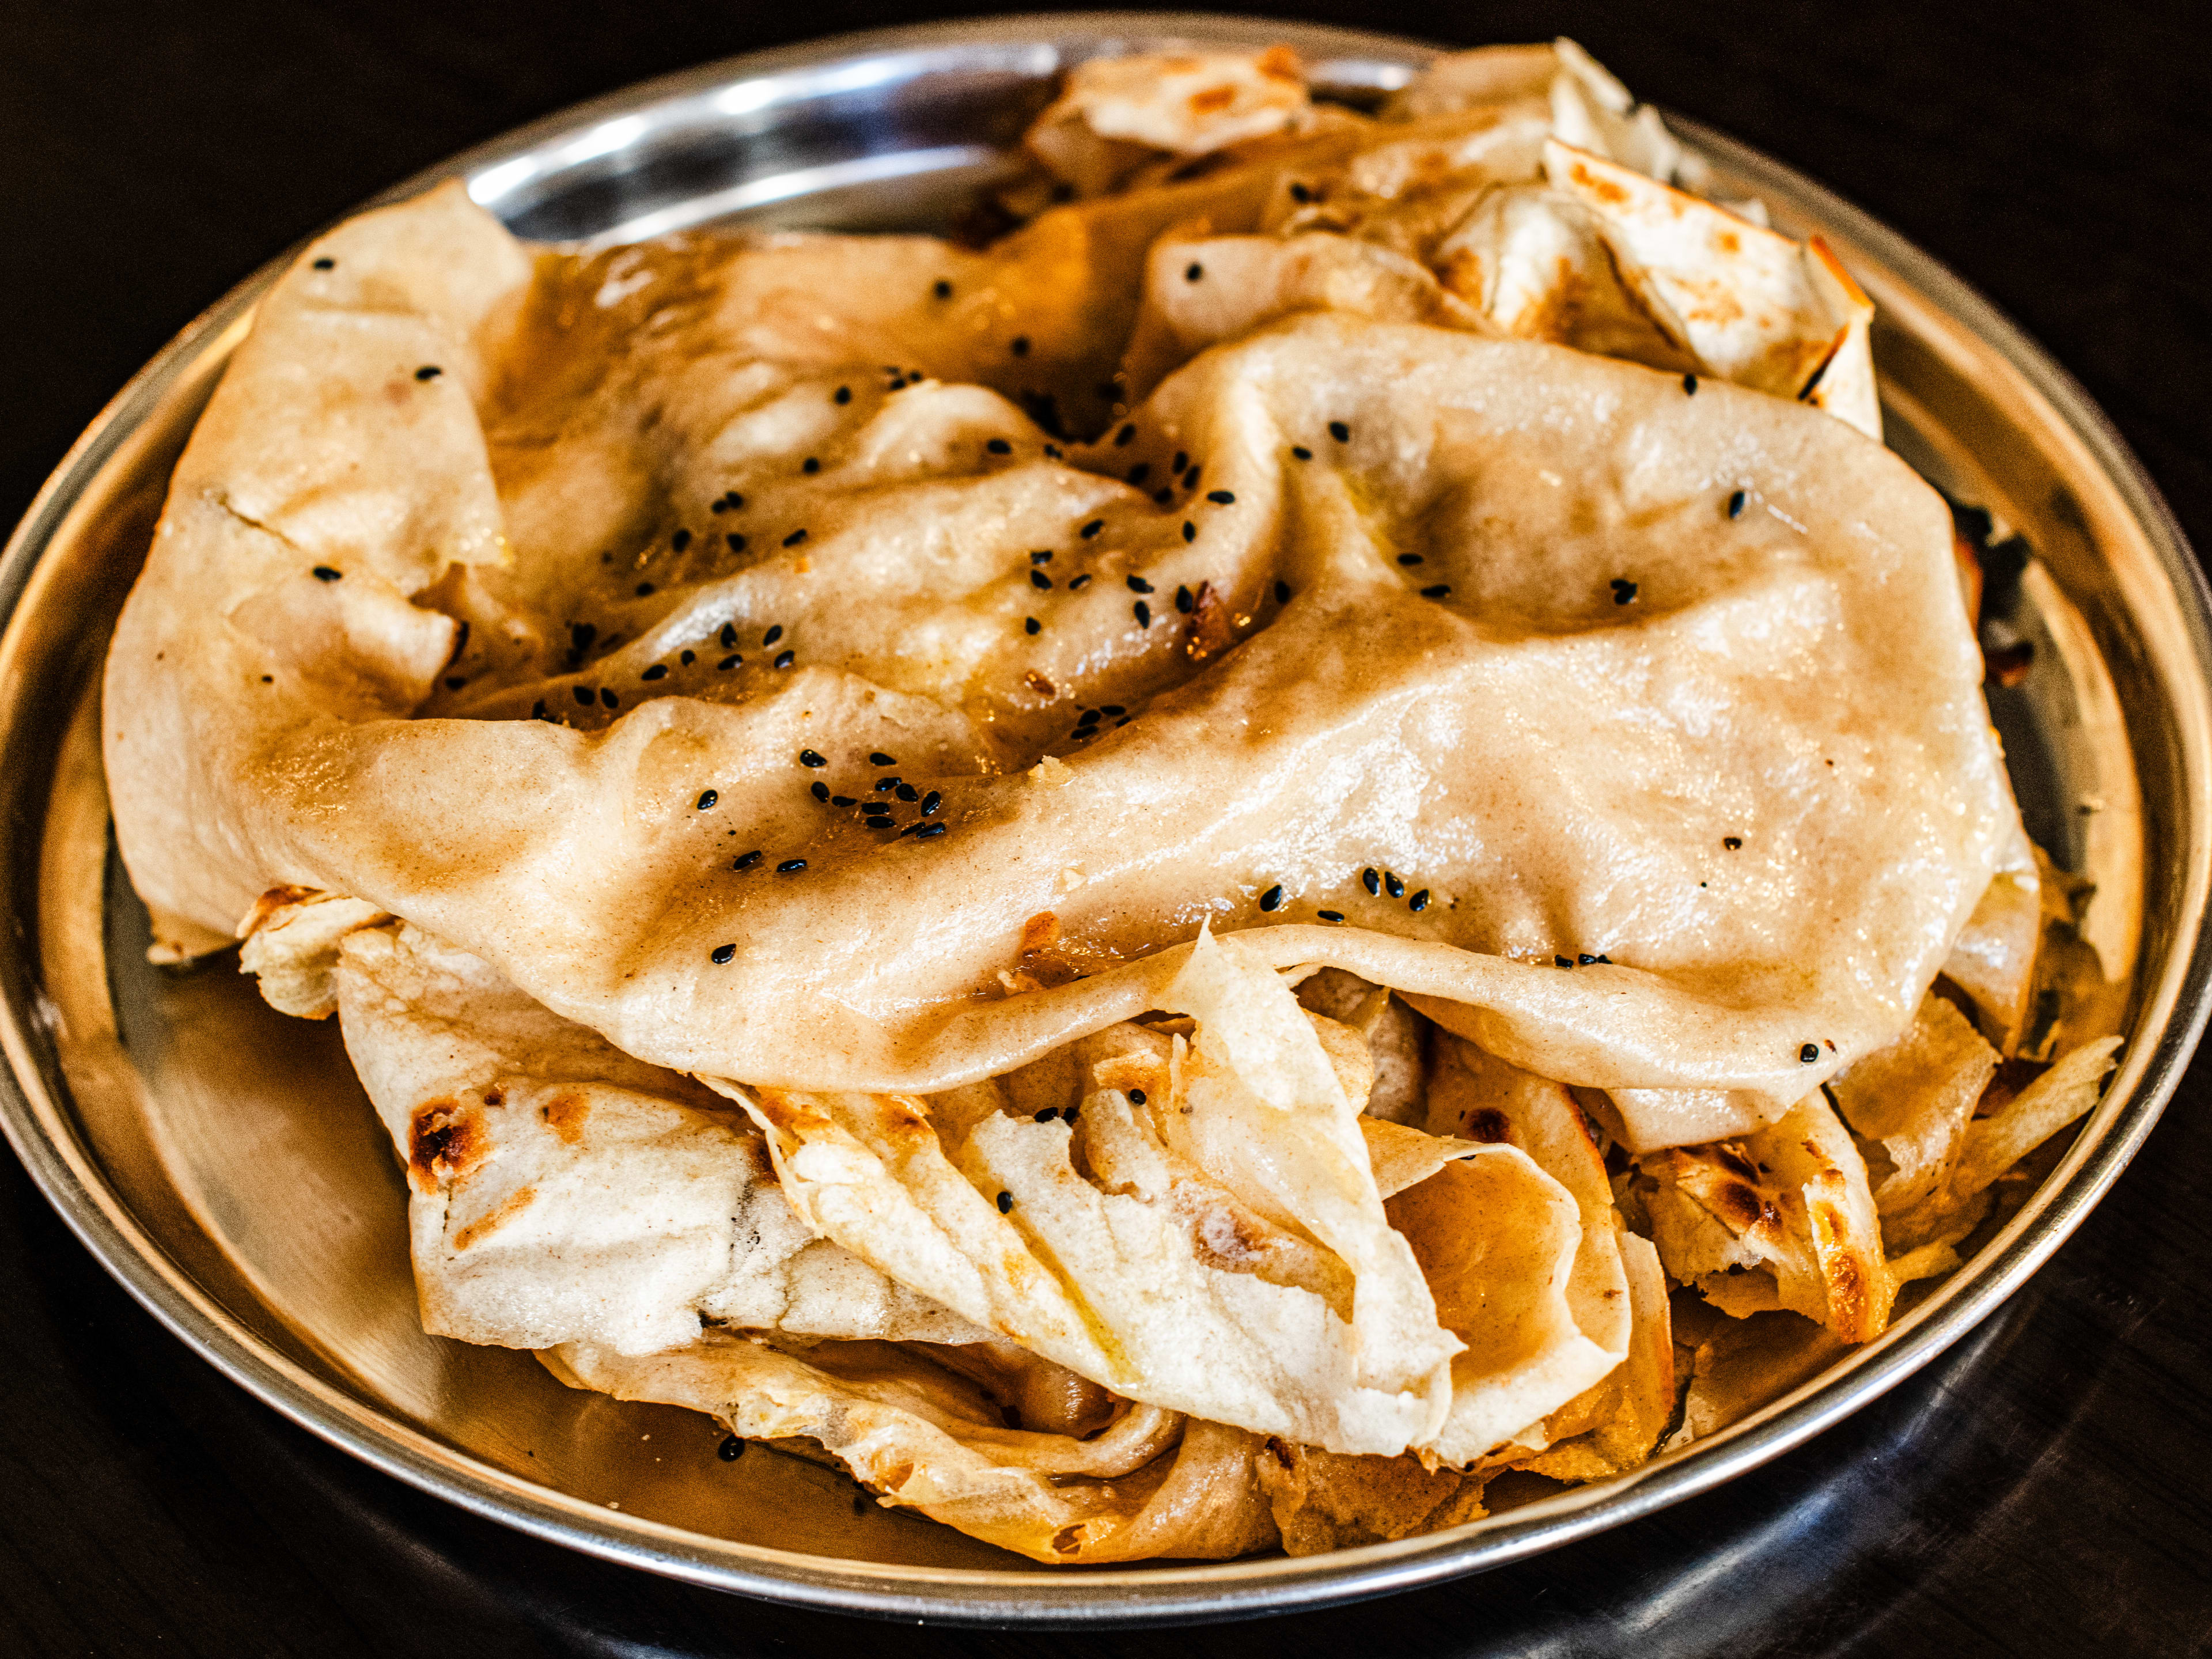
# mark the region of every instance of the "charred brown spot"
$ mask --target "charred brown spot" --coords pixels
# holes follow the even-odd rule
[[[1235,624],[1225,600],[1210,581],[1201,581],[1195,592],[1184,642],[1185,653],[1193,662],[1203,662],[1235,643]]]
[[[1764,1220],[1779,1220],[1771,1206],[1754,1188],[1739,1181],[1726,1181],[1717,1185],[1708,1200],[1716,1214],[1736,1232],[1747,1232]]]
[[[540,1110],[545,1123],[564,1144],[574,1146],[580,1139],[592,1107],[588,1099],[579,1094],[564,1092],[546,1102]]]
[[[1585,164],[1577,161],[1571,167],[1571,174],[1575,182],[1583,185],[1601,200],[1613,205],[1625,204],[1628,199],[1627,192],[1620,186],[1609,180],[1601,179],[1590,173]]]
[[[1058,690],[1055,684],[1048,676],[1035,669],[1030,669],[1024,672],[1024,681],[1030,690],[1043,697],[1051,698],[1057,696]]]
[[[489,1149],[474,1115],[449,1096],[422,1103],[410,1116],[410,1171],[420,1190],[433,1192],[441,1182],[459,1178],[483,1158]]]
[[[1266,50],[1255,61],[1254,67],[1262,76],[1292,82],[1301,82],[1304,78],[1303,66],[1296,51],[1287,45],[1277,44]]]
[[[491,1107],[497,1107],[504,1104],[505,1097],[502,1091],[496,1087],[485,1091],[483,1097],[485,1104]]]
[[[1048,911],[1034,914],[1024,923],[1018,945],[1018,969],[1043,988],[1065,983],[1078,976],[1076,970],[1055,951],[1060,938],[1060,922],[1056,915]]]
[[[1511,1144],[1511,1123],[1505,1114],[1495,1108],[1481,1108],[1468,1113],[1464,1121],[1466,1138],[1486,1144]]]
[[[1266,1441],[1266,1449],[1284,1469],[1288,1470],[1293,1467],[1293,1457],[1290,1449],[1280,1438],[1271,1437]]]
[[[536,1195],[534,1187],[526,1185],[517,1189],[491,1212],[457,1231],[453,1237],[453,1247],[456,1252],[465,1251],[502,1225],[533,1202]]]
[[[1191,112],[1196,116],[1230,107],[1236,102],[1237,90],[1232,85],[1224,85],[1207,88],[1190,95],[1188,101]]]
[[[1019,952],[1024,957],[1048,949],[1057,942],[1060,930],[1060,920],[1054,913],[1048,911],[1035,914],[1024,922],[1020,939]]]

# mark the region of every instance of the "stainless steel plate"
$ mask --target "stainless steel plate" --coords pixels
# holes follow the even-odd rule
[[[381,1468],[485,1515],[588,1552],[732,1590],[882,1614],[1018,1621],[1133,1621],[1237,1616],[1376,1594],[1510,1560],[1645,1513],[1745,1471],[1839,1419],[1940,1353],[2021,1284],[2101,1196],[2148,1132],[2199,1036],[2212,968],[2200,930],[2212,866],[2212,657],[2204,586],[2172,520],[2101,416],[2058,368],[1971,291],[1903,240],[1789,170],[1686,122],[1725,191],[1764,197],[1785,229],[1821,229],[1882,307],[1875,348],[1893,444],[1939,483],[2026,535],[2037,554],[2006,622],[2039,641],[2030,680],[1996,708],[2032,828],[2062,860],[2099,883],[2087,927],[2115,975],[2132,975],[2128,1047],[2109,1095],[2039,1188],[1969,1264],[1870,1344],[1746,1422],[1625,1480],[1547,1498],[1451,1533],[1304,1559],[1107,1570],[1042,1570],[921,1520],[858,1505],[842,1477],[770,1452],[720,1464],[705,1419],[563,1390],[526,1355],[430,1340],[419,1330],[406,1259],[403,1185],[332,1030],[275,1016],[225,959],[178,975],[145,965],[146,921],[112,856],[98,752],[97,672],[113,616],[142,559],[173,460],[276,264],[197,320],[114,401],[56,472],[0,562],[0,797],[8,823],[0,1033],[13,1076],[0,1090],[7,1134],[49,1197],[107,1268],[191,1346],[277,1409]],[[455,175],[521,234],[605,242],[713,222],[927,228],[993,175],[1059,66],[1082,57],[1191,39],[1297,46],[1329,88],[1354,101],[1401,83],[1431,52],[1389,36],[1200,16],[1078,15],[908,29],[733,60],[586,105],[460,157],[392,194]]]

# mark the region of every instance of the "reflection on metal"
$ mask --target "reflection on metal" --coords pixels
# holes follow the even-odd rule
[[[2008,1227],[1882,1337],[1750,1420],[1620,1481],[1558,1494],[1449,1534],[1309,1559],[1063,1572],[1030,1566],[931,1523],[853,1503],[850,1483],[809,1463],[767,1453],[724,1465],[702,1419],[562,1389],[526,1355],[432,1340],[419,1330],[405,1260],[403,1188],[332,1031],[273,1015],[224,957],[181,975],[146,966],[144,921],[111,858],[98,757],[97,669],[109,627],[144,550],[173,460],[276,265],[242,286],[179,336],[106,410],[49,483],[0,562],[0,796],[9,827],[0,951],[0,1119],[26,1166],[90,1249],[167,1327],[240,1383],[317,1433],[402,1479],[540,1536],[676,1577],[781,1599],[911,1618],[1123,1622],[1260,1613],[1374,1594],[1511,1560],[1648,1512],[1753,1468],[1854,1410],[1966,1334],[2056,1248],[2117,1176],[2167,1097],[2204,1022],[2209,967],[2200,926],[2212,872],[2212,658],[2203,581],[2157,495],[2079,389],[1977,296],[1911,246],[1796,174],[1716,135],[1681,124],[1725,194],[1764,197],[1784,229],[1820,228],[1882,308],[1875,346],[1893,441],[1923,471],[2025,533],[2041,559],[2021,621],[2050,639],[2018,708],[2015,775],[2034,812],[2101,806],[2066,848],[2101,886],[2097,944],[2135,982],[2122,1070],[2075,1143]],[[395,197],[455,175],[520,232],[581,241],[708,223],[886,228],[927,223],[992,172],[1062,62],[1180,39],[1291,44],[1347,98],[1401,83],[1430,51],[1381,35],[1219,18],[1097,15],[942,26],[849,39],[713,65],[550,118],[399,186]]]

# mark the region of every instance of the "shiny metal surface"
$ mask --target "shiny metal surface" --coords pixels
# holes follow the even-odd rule
[[[224,958],[179,975],[146,966],[144,921],[111,854],[98,757],[97,671],[110,623],[142,556],[171,464],[270,272],[248,282],[192,325],[118,397],[56,472],[0,562],[0,802],[9,833],[0,907],[0,1042],[10,1062],[0,1118],[32,1174],[95,1255],[170,1328],[241,1384],[321,1435],[404,1480],[540,1535],[655,1571],[757,1595],[906,1617],[1115,1622],[1238,1616],[1380,1593],[1550,1548],[1716,1484],[1820,1431],[1958,1340],[2038,1267],[2110,1185],[2154,1121],[2203,1026],[2212,964],[2200,927],[2212,874],[2212,641],[2203,580],[2154,492],[2079,390],[1977,297],[1906,244],[1796,175],[1711,133],[1686,130],[1730,190],[1764,196],[1785,229],[1821,228],[1882,308],[1876,347],[1893,444],[1934,479],[2023,532],[2039,554],[2013,622],[2039,642],[2029,684],[1996,709],[2031,825],[2061,859],[2099,883],[2087,928],[2115,970],[2133,969],[2129,1047],[2106,1098],[2042,1187],[1972,1261],[1875,1342],[1746,1423],[1623,1480],[1548,1498],[1454,1533],[1301,1560],[1069,1571],[1032,1567],[928,1522],[861,1505],[841,1476],[769,1453],[722,1465],[703,1419],[563,1390],[526,1356],[431,1340],[419,1331],[405,1258],[403,1187],[331,1030],[276,1016]],[[397,189],[454,175],[523,234],[605,242],[710,222],[926,228],[957,210],[1070,58],[1177,38],[1292,43],[1348,99],[1400,82],[1429,53],[1388,37],[1223,19],[1092,15],[961,24],[850,39],[717,64],[552,118]]]

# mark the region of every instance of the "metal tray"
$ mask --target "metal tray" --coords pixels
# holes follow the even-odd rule
[[[526,1355],[426,1338],[416,1320],[399,1176],[332,1030],[276,1016],[224,958],[181,974],[145,964],[146,921],[112,852],[98,748],[97,673],[113,617],[142,559],[174,458],[280,259],[198,319],[114,400],[62,463],[0,559],[0,802],[7,826],[0,961],[0,1115],[18,1155],[86,1245],[144,1305],[207,1360],[298,1423],[399,1478],[534,1534],[650,1570],[750,1595],[881,1615],[998,1621],[1128,1623],[1244,1616],[1374,1595],[1501,1564],[1640,1516],[1744,1472],[1840,1419],[1943,1352],[2023,1283],[2111,1186],[2166,1101],[2203,1027],[2212,960],[2200,927],[2212,866],[2212,649],[2203,580],[2156,493],[2094,405],[2033,344],[1925,254],[1803,178],[1718,135],[1677,123],[1725,193],[1761,196],[1785,230],[1821,229],[1881,307],[1875,345],[1892,443],[1939,484],[2024,535],[2037,554],[2002,625],[2037,641],[2033,672],[1996,704],[2031,828],[2062,862],[2098,883],[2086,927],[2114,975],[2132,975],[2126,1050],[2107,1097],[2012,1220],[1884,1335],[1746,1421],[1626,1479],[1547,1497],[1452,1532],[1308,1559],[1083,1571],[1035,1567],[915,1516],[879,1510],[839,1474],[774,1453],[721,1464],[706,1419],[564,1390]],[[527,127],[396,188],[396,197],[454,175],[522,235],[605,243],[714,222],[909,228],[939,224],[994,173],[1060,65],[1089,55],[1194,40],[1296,46],[1333,93],[1358,103],[1404,82],[1432,49],[1381,34],[1214,17],[1091,13],[902,29],[735,59],[617,94]]]

